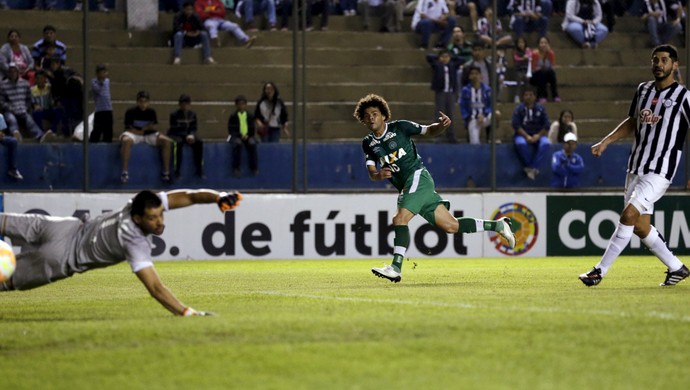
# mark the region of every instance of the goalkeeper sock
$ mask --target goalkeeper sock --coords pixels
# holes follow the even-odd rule
[[[472,233],[486,231],[497,231],[497,226],[499,225],[496,221],[479,219],[467,217],[457,218],[459,225],[459,232],[464,233]]]
[[[395,237],[394,238],[394,257],[393,261],[392,266],[397,272],[401,272],[402,264],[406,251],[409,245],[410,240],[409,227],[406,225],[395,225],[394,228]]]

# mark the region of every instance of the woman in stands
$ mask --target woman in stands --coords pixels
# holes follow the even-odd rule
[[[32,86],[34,83],[34,61],[31,55],[30,49],[25,45],[20,42],[21,36],[17,29],[10,29],[7,36],[7,43],[0,47],[0,79],[4,79],[6,77],[9,66],[10,63],[14,63],[19,71],[20,76],[28,81]]]
[[[540,103],[544,104],[547,100],[547,86],[551,93],[553,102],[560,102],[561,100],[558,94],[557,85],[557,80],[555,70],[555,52],[551,49],[549,40],[546,36],[539,38],[539,44],[537,50],[532,50],[532,76],[529,82],[537,88],[537,97]]]

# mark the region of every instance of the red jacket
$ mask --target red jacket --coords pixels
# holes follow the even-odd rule
[[[202,21],[212,18],[218,18],[225,19],[226,15],[225,5],[219,0],[195,0],[195,12],[198,14]]]

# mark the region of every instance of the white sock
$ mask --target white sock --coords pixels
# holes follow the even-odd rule
[[[634,226],[623,225],[620,221],[610,240],[606,250],[599,263],[595,267],[601,269],[601,275],[604,276],[613,263],[629,243],[632,237]]]
[[[482,219],[475,219],[476,229],[477,232],[481,232],[485,231],[484,226],[484,222],[486,222]]]
[[[394,246],[394,255],[400,255],[404,257],[406,253],[406,249],[408,248],[401,246]]]
[[[642,242],[649,248],[651,252],[665,264],[671,272],[679,270],[684,265],[669,249],[661,235],[654,226],[651,226],[651,230],[647,237],[643,238]]]

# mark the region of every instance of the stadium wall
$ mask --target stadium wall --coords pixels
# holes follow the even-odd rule
[[[198,205],[166,213],[166,231],[159,237],[153,237],[154,249],[152,255],[155,260],[310,259],[389,258],[394,238],[391,223],[395,208],[396,194],[248,194],[237,211],[221,214],[214,205]],[[622,204],[621,194],[605,193],[582,193],[564,194],[542,193],[486,193],[482,194],[449,194],[445,196],[451,203],[451,211],[454,215],[493,219],[505,216],[512,218],[518,238],[518,245],[513,250],[504,245],[494,233],[461,234],[451,235],[438,231],[417,216],[410,225],[412,238],[408,256],[412,259],[435,257],[446,258],[576,256],[601,254],[614,230]],[[94,216],[125,204],[133,193],[105,193],[95,194],[73,193],[24,193],[8,192],[3,194],[3,206],[6,212],[47,214],[55,216],[80,216],[86,213]],[[670,248],[678,255],[688,254],[690,235],[686,210],[690,210],[690,201],[687,196],[669,195],[658,202],[653,218],[655,226],[666,238]],[[648,254],[635,237],[624,254]]]
[[[259,174],[255,176],[247,170],[246,156],[242,156],[243,175],[237,179],[232,175],[230,143],[208,142],[204,146],[206,180],[195,177],[190,148],[185,148],[181,179],[166,187],[160,180],[161,166],[158,150],[143,144],[133,146],[129,172],[131,178],[127,184],[120,183],[120,156],[119,144],[94,144],[89,147],[89,190],[110,192],[125,191],[130,192],[145,188],[198,188],[205,187],[251,191],[293,192],[293,149],[291,144],[259,144]],[[380,191],[390,187],[388,183],[370,181],[364,165],[360,142],[341,143],[309,143],[306,147],[306,170],[303,164],[302,147],[297,147],[297,191]],[[0,187],[4,190],[44,191],[81,191],[83,187],[83,145],[70,143],[44,144],[27,144],[20,145],[18,167],[25,179],[17,182],[4,174],[0,174]],[[491,159],[492,145],[485,145],[419,143],[418,148],[440,191],[487,189],[491,187]],[[581,176],[580,184],[582,188],[597,190],[619,190],[624,184],[626,162],[631,145],[619,144],[609,146],[603,159],[591,156],[588,144],[580,144],[579,151],[585,161],[585,170]],[[542,162],[540,174],[534,182],[526,178],[512,144],[497,144],[496,148],[497,174],[496,184],[499,189],[548,190],[551,173],[549,158]],[[672,188],[683,189],[686,176],[686,161],[682,160]],[[0,157],[0,172],[7,172],[7,160]],[[552,145],[552,151],[559,149],[560,145]]]

